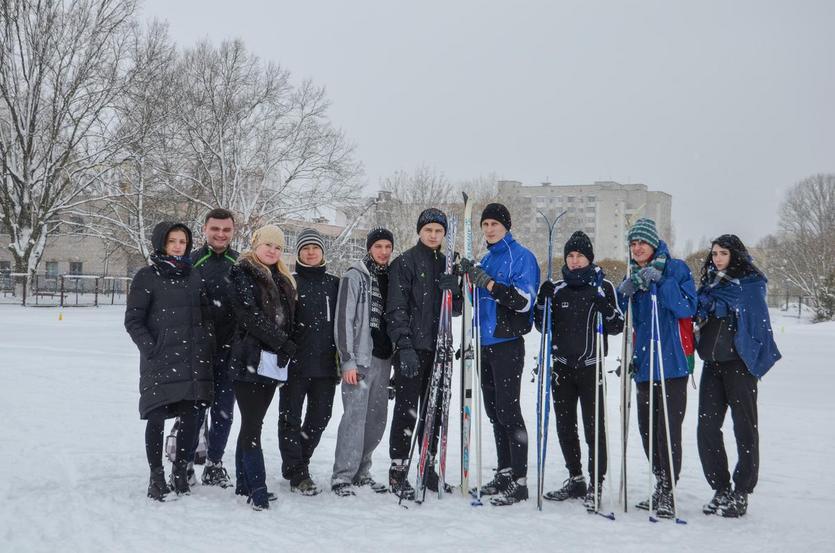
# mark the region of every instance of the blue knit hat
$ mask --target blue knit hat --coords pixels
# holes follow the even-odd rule
[[[647,243],[655,249],[657,249],[660,241],[655,222],[651,219],[647,218],[639,218],[628,232],[628,244],[635,240],[639,240]]]

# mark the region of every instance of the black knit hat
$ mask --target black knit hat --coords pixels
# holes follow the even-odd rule
[[[436,208],[428,208],[421,212],[418,218],[416,227],[419,234],[424,225],[432,223],[440,224],[443,228],[445,233],[447,232],[447,217],[442,211]]]
[[[511,217],[509,211],[503,204],[497,203],[490,203],[483,210],[480,223],[482,223],[487,219],[492,219],[497,221],[503,225],[508,231],[511,229]]]
[[[389,240],[394,246],[394,238],[393,233],[389,230],[385,228],[381,227],[377,227],[368,231],[366,242],[366,247],[367,251],[370,250],[374,243],[380,240]]]
[[[305,228],[298,235],[296,243],[297,256],[299,255],[303,247],[309,245],[313,245],[317,246],[321,249],[324,257],[325,251],[325,247],[323,237],[316,229],[310,228]]]
[[[593,246],[588,236],[583,231],[575,231],[566,243],[564,247],[564,259],[567,258],[568,254],[573,251],[581,253],[588,259],[590,263],[594,261],[594,255]]]

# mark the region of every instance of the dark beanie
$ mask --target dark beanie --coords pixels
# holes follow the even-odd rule
[[[324,257],[325,251],[324,241],[321,234],[316,229],[310,228],[304,228],[299,234],[297,238],[296,245],[297,257],[303,248],[308,245],[313,245],[317,246],[321,249]]]
[[[484,209],[481,216],[481,224],[487,219],[492,219],[497,221],[503,225],[508,232],[511,228],[511,217],[509,211],[503,204],[497,203],[489,203]]]
[[[428,208],[421,212],[418,218],[416,227],[418,234],[424,226],[431,223],[435,223],[439,224],[443,227],[445,234],[447,231],[447,217],[442,211],[436,208]]]
[[[374,243],[380,240],[387,240],[391,242],[393,247],[394,241],[394,237],[391,231],[385,228],[381,227],[377,227],[368,231],[366,242],[366,251],[370,250]]]
[[[583,231],[575,231],[566,243],[564,247],[564,259],[567,258],[568,254],[573,251],[581,253],[588,259],[590,263],[594,261],[594,255],[593,246],[588,236]]]

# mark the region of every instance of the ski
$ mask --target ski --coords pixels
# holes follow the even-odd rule
[[[473,364],[474,358],[473,343],[473,298],[472,287],[467,274],[462,276],[463,300],[461,342],[459,351],[461,364],[460,375],[461,382],[460,389],[460,403],[461,407],[460,418],[461,447],[460,488],[462,495],[466,495],[469,491],[470,455],[473,397]],[[473,259],[472,211],[473,206],[466,193],[462,193],[464,202],[463,251],[463,257],[467,259]]]
[[[547,301],[544,306],[542,330],[537,368],[537,402],[536,406],[537,418],[537,509],[542,511],[542,501],[544,490],[544,472],[547,453],[547,437],[550,409],[551,369],[551,302]],[[566,211],[564,211],[551,220],[540,210],[540,214],[545,221],[548,229],[548,254],[546,279],[552,280],[553,237],[555,226],[561,217],[565,215]]]

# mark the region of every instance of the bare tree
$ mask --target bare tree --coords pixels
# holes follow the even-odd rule
[[[206,42],[186,51],[178,63],[172,140],[165,156],[159,159],[157,170],[170,190],[179,195],[200,213],[219,206],[232,210],[238,215],[241,238],[248,236],[254,227],[293,216],[301,216],[318,207],[337,204],[353,195],[352,181],[361,171],[353,156],[353,148],[341,131],[333,127],[327,116],[329,104],[324,89],[306,81],[296,88],[290,82],[289,72],[272,63],[263,63],[237,40],[223,43],[217,48]]]
[[[394,246],[395,252],[401,252],[413,246],[417,242],[416,226],[417,220],[422,210],[432,207],[447,211],[450,203],[460,201],[454,194],[454,189],[450,182],[439,171],[422,164],[410,174],[400,170],[384,180],[381,193],[369,216],[376,226],[386,227],[393,233],[395,241]]]
[[[802,180],[788,192],[780,208],[779,233],[776,242],[772,244],[767,255],[775,259],[769,263],[778,278],[795,287],[810,298],[811,306],[815,312],[817,320],[828,320],[835,317],[835,174],[818,174]]]
[[[9,249],[15,262],[15,271],[32,273],[36,270],[51,230],[55,227],[62,213],[92,200],[88,192],[92,184],[98,181],[114,151],[110,130],[113,104],[131,79],[122,64],[135,6],[134,0],[45,0],[38,2],[8,0],[0,3],[0,165],[0,206],[2,230],[10,235]]]

